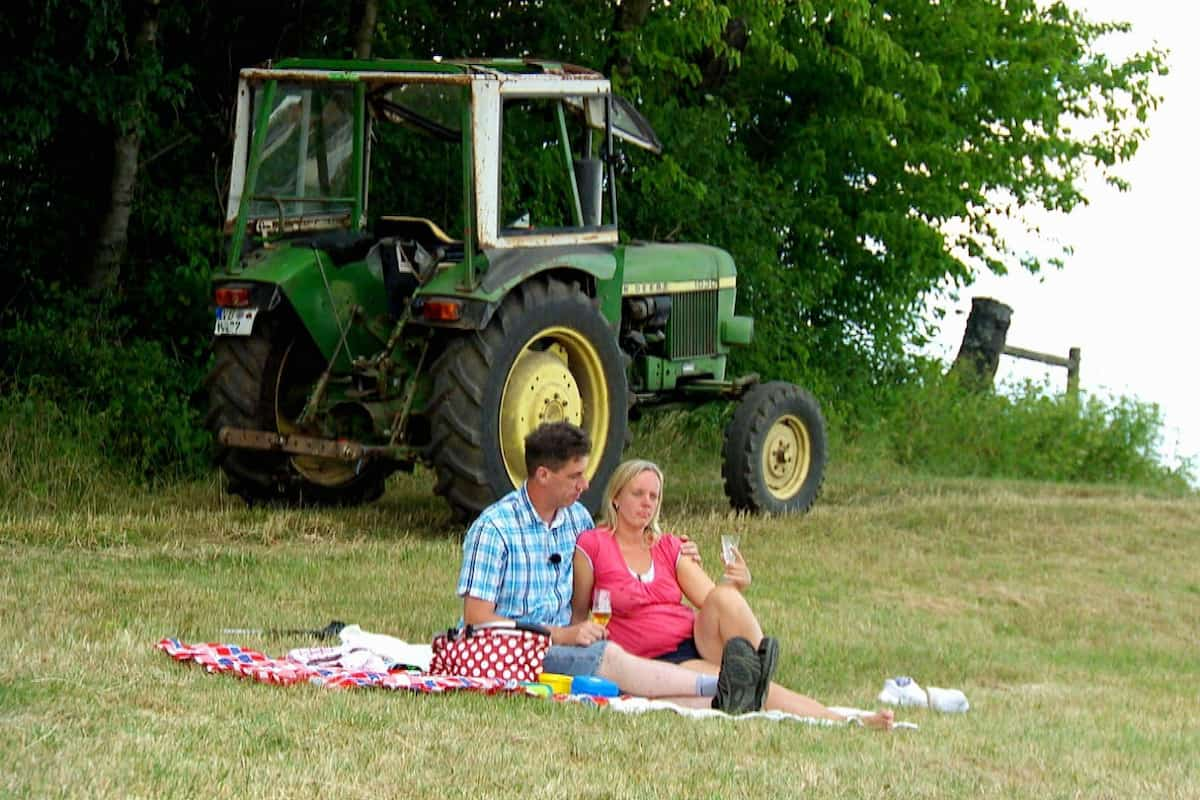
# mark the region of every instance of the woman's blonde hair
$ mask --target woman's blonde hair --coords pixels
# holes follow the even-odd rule
[[[634,459],[622,463],[616,468],[607,485],[601,506],[599,525],[616,532],[617,515],[614,505],[615,498],[631,481],[644,472],[652,472],[659,478],[660,488],[658,502],[647,527],[647,535],[652,541],[661,535],[660,520],[660,512],[662,501],[662,495],[665,479],[661,470],[653,461]]]

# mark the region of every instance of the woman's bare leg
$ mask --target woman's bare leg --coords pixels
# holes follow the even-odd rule
[[[814,699],[790,690],[775,683],[771,683],[763,708],[770,710],[774,709],[799,716],[836,720],[846,720],[843,716],[832,711]],[[885,730],[891,730],[894,723],[894,711],[884,710],[860,718],[865,726]]]
[[[791,690],[773,682],[770,685],[764,705],[764,710],[778,710],[797,716],[838,721],[845,721],[847,718],[832,711],[814,699]],[[894,723],[894,711],[884,710],[860,719],[866,727],[884,730],[891,730]],[[689,660],[679,665],[694,671],[715,674],[719,672],[719,668],[706,660]]]
[[[693,634],[698,651],[706,661],[719,664],[724,646],[730,639],[740,636],[748,640],[756,648],[763,638],[763,631],[743,595],[730,585],[718,585],[707,596],[697,614]]]

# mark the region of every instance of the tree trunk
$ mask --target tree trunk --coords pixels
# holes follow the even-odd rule
[[[651,0],[625,0],[615,6],[613,33],[625,33],[633,31],[643,25],[650,11]],[[610,76],[618,75],[622,78],[628,78],[633,70],[630,55],[614,40],[608,63],[604,67],[605,74]]]
[[[700,59],[700,64],[702,75],[702,87],[708,91],[715,91],[725,83],[732,71],[728,56],[716,56],[716,49],[710,47],[705,50]],[[722,35],[723,42],[731,49],[743,54],[748,44],[748,29],[745,21],[739,18],[731,18],[727,23]]]
[[[138,176],[140,147],[144,125],[145,105],[144,89],[139,88],[131,101],[134,111],[124,130],[117,134],[113,142],[113,162],[109,206],[100,224],[87,285],[94,292],[110,291],[117,288],[128,241],[128,230]],[[146,0],[142,7],[144,15],[134,46],[131,62],[155,56],[158,16],[158,0]]]
[[[369,59],[371,56],[374,30],[376,25],[378,10],[378,0],[365,0],[362,15],[355,39],[354,55],[358,59]]]
[[[137,131],[131,131],[116,138],[113,144],[113,170],[109,206],[100,227],[94,253],[92,267],[88,277],[88,287],[95,292],[110,291],[116,288],[119,280],[120,267],[125,255],[128,238],[128,228],[137,176],[141,134]]]
[[[950,370],[951,374],[957,374],[964,384],[978,391],[991,388],[1001,355],[1004,349],[1013,309],[1007,305],[991,298],[978,297],[972,299],[972,309],[968,318],[959,352]]]

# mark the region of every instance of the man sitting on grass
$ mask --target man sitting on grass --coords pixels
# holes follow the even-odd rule
[[[735,637],[725,646],[719,676],[707,675],[665,662],[635,657],[605,638],[605,628],[587,620],[571,626],[572,559],[578,534],[593,527],[593,518],[578,499],[588,486],[586,474],[591,446],[586,432],[566,422],[542,425],[525,439],[526,482],[487,508],[467,531],[457,593],[464,601],[463,619],[467,625],[507,619],[549,628],[552,644],[543,663],[544,672],[572,675],[596,675],[615,682],[623,692],[644,697],[665,698],[687,706],[710,706],[736,714],[760,709],[772,676],[764,672],[757,653],[747,640]]]

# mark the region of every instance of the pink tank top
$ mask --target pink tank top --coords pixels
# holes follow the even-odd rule
[[[608,589],[611,594],[612,616],[608,626],[608,637],[633,655],[650,658],[672,652],[685,640],[693,636],[695,612],[691,607],[683,604],[683,594],[676,577],[676,564],[680,553],[681,541],[673,535],[661,535],[651,549],[653,580],[644,582],[632,574],[612,533],[603,527],[582,532],[577,541],[577,548],[591,561],[594,577],[594,588]]]

